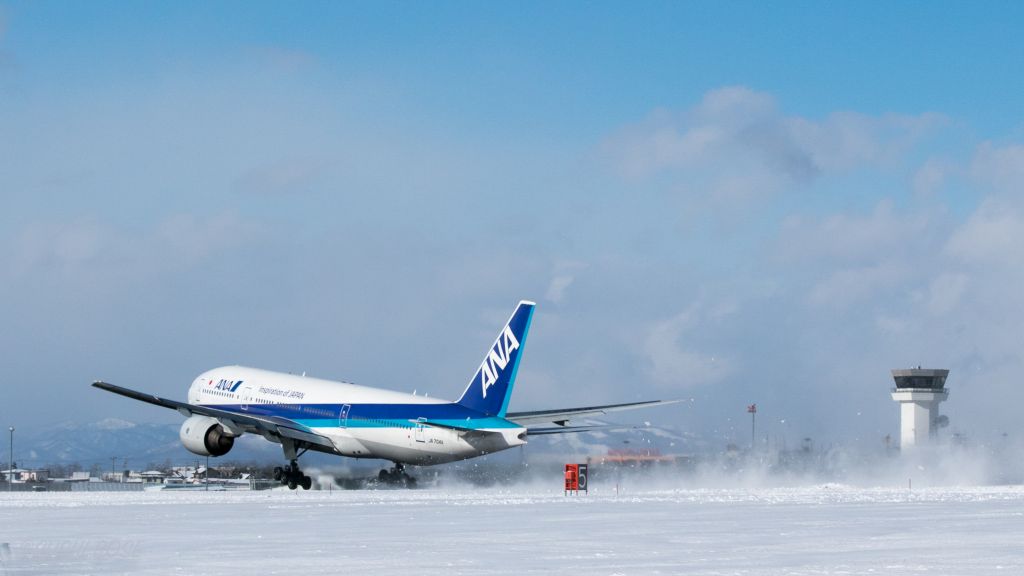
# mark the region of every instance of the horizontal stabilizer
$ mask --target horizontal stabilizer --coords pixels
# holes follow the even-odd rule
[[[500,435],[502,433],[497,431],[456,425],[446,422],[445,423],[422,419],[420,420],[408,420],[412,423],[437,428],[451,430],[458,432],[461,436],[466,437],[471,436],[482,437],[494,434]]]
[[[619,404],[576,408],[507,413],[505,418],[520,425],[527,426],[534,424],[541,424],[550,423],[564,426],[568,421],[585,417],[590,417],[602,415],[612,412],[621,411],[679,402],[679,400],[656,400]]]
[[[416,420],[409,420],[410,423],[423,425],[431,427],[447,429],[459,431],[481,431],[474,428],[454,425],[449,423],[444,423],[422,419]]]
[[[612,428],[622,428],[617,426],[604,425],[585,426],[562,426],[535,428],[527,428],[527,436],[533,436],[559,434],[587,432],[598,430],[606,430]]]

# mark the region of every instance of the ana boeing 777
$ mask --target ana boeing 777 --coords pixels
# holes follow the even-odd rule
[[[404,464],[431,465],[471,458],[526,444],[528,436],[583,431],[593,426],[569,426],[571,420],[666,402],[650,401],[587,407],[524,412],[507,411],[535,306],[534,302],[522,301],[499,333],[461,397],[454,402],[418,395],[239,366],[219,367],[200,374],[189,387],[186,402],[171,400],[103,382],[93,382],[94,387],[176,411],[186,417],[178,435],[185,448],[198,455],[218,457],[227,454],[241,434],[256,434],[281,445],[288,465],[275,469],[275,478],[290,488],[309,488],[312,480],[299,469],[298,457],[310,450],[348,457],[385,459],[395,463],[393,468],[379,472],[381,481],[408,484],[415,482],[404,470]]]

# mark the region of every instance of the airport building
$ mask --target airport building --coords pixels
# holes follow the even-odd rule
[[[939,414],[939,404],[948,398],[948,391],[945,386],[949,371],[945,369],[924,369],[920,367],[913,369],[895,369],[891,371],[896,386],[891,391],[891,398],[900,404],[900,418],[901,422],[900,441],[900,450],[907,450],[929,443],[936,435],[938,429],[948,424],[948,418]]]

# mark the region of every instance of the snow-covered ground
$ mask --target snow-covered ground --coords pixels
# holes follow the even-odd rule
[[[0,493],[0,574],[296,574],[586,574],[869,574],[1024,575],[1024,487],[874,489],[826,485],[800,488],[640,491],[616,495],[613,487],[600,487],[587,495],[566,498],[558,489],[508,489],[438,488],[410,491],[119,493]]]

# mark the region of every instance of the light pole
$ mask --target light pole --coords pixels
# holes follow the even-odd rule
[[[14,474],[13,463],[13,436],[15,429],[14,425],[9,427],[10,437],[9,471],[8,478],[7,476],[9,492],[13,491],[13,478]]]
[[[756,403],[748,406],[747,412],[751,414],[752,421],[751,436],[751,451],[755,450],[755,445],[756,439],[755,435],[756,427],[756,414],[757,410]]]

